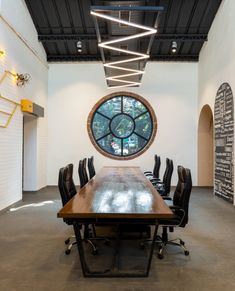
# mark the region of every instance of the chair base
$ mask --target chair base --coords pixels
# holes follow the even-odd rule
[[[95,243],[92,241],[103,240],[106,245],[108,245],[110,244],[110,240],[105,237],[96,237],[96,233],[95,228],[92,224],[93,236],[93,238],[88,227],[85,227],[84,233],[84,237],[82,240],[83,242],[88,243],[91,247],[91,254],[96,255],[98,252],[98,250]],[[68,245],[65,251],[65,255],[69,255],[71,251],[73,246],[77,244],[76,238],[75,235],[69,237],[65,240],[65,244]],[[70,243],[70,242],[73,238],[74,239],[76,240],[74,241]]]
[[[189,255],[189,251],[187,250],[185,246],[185,242],[179,238],[176,238],[176,239],[165,241],[161,241],[160,244],[158,253],[158,257],[159,259],[163,259],[164,257],[164,252],[168,244],[169,245],[173,245],[181,247],[183,249],[185,256],[188,256]],[[179,240],[179,243],[175,242],[175,241]]]
[[[165,250],[168,244],[169,245],[173,245],[181,247],[183,249],[185,256],[189,256],[189,252],[185,246],[185,242],[182,239],[178,238],[170,240],[168,240],[168,235],[165,227],[164,226],[162,237],[158,235],[156,238],[155,243],[158,244],[159,244],[159,248],[158,253],[157,255],[159,259],[163,259],[164,257]],[[145,243],[148,242],[152,241],[150,238],[149,240],[145,240],[142,242],[140,246],[143,248]],[[180,242],[175,242],[178,240]]]

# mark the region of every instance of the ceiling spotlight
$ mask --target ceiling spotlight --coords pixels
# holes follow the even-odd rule
[[[77,48],[82,48],[82,42],[79,40],[77,43]]]
[[[173,40],[171,49],[172,53],[176,53],[177,51],[177,43],[178,42],[174,41]]]
[[[77,41],[76,47],[77,45],[77,50],[80,54],[82,51],[82,43],[79,39],[79,41]]]

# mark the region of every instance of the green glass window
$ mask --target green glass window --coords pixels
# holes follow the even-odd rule
[[[142,97],[138,98],[138,95],[131,93],[124,93],[126,94],[120,93],[112,94],[110,98],[105,97],[103,101],[98,103],[98,104],[89,116],[90,120],[89,122],[90,126],[90,136],[93,140],[93,144],[97,145],[101,152],[105,152],[110,156],[119,159],[126,159],[136,155],[136,154],[141,152],[150,142],[156,132],[156,118],[151,107]]]

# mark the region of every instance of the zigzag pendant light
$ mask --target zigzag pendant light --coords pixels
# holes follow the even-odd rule
[[[135,69],[131,68],[131,65],[136,62],[145,61],[149,58],[150,46],[149,44],[148,48],[147,53],[142,53],[128,49],[124,49],[114,46],[120,43],[149,36],[152,43],[153,38],[157,31],[157,29],[148,26],[142,25],[121,19],[96,11],[121,11],[125,10],[130,11],[161,11],[164,9],[161,7],[154,7],[150,6],[142,7],[138,6],[134,7],[130,6],[106,6],[104,7],[92,7],[91,13],[94,17],[96,28],[97,35],[98,39],[98,46],[100,47],[103,63],[105,69],[113,69],[108,71],[111,72],[117,70],[121,71],[121,74],[113,73],[108,75],[106,70],[106,78],[109,88],[114,88],[127,87],[138,86],[142,83],[140,81],[134,81],[130,79],[130,77],[139,75],[139,80],[140,80],[145,71],[141,69]],[[97,18],[105,19],[105,20],[123,25],[125,25],[125,27],[129,27],[138,29],[143,30],[143,32],[132,34],[128,36],[118,37],[118,38],[103,42],[101,40]],[[125,58],[117,61],[109,62],[105,61],[104,53],[103,49],[110,51],[115,51],[119,53],[123,53]],[[110,86],[108,81],[112,81],[118,84]]]

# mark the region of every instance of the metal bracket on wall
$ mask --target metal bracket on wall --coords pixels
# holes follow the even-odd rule
[[[21,104],[16,102],[1,95],[0,94],[0,99],[1,99],[14,105],[14,107],[11,112],[7,112],[7,111],[0,110],[0,114],[7,115],[8,117],[8,118],[5,124],[0,124],[0,128],[7,128],[7,127],[9,124],[17,108],[17,106],[21,106]]]
[[[8,71],[5,71],[0,80],[0,84],[3,82],[6,77],[8,73]]]

